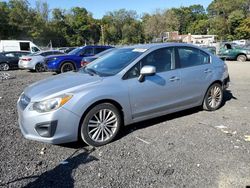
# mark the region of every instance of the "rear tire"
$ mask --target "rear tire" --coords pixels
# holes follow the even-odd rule
[[[203,109],[207,111],[214,111],[221,107],[222,102],[223,98],[223,92],[222,87],[219,83],[215,83],[211,85],[207,91],[207,92],[204,98],[203,105]]]
[[[238,55],[237,57],[237,61],[242,62],[246,62],[247,58],[246,55],[240,54],[242,55]]]
[[[44,68],[42,64],[41,63],[37,63],[35,67],[35,71],[38,72],[44,72],[45,69]]]
[[[73,63],[69,62],[64,62],[66,63],[63,63],[60,69],[61,74],[62,73],[70,71],[74,71],[75,69],[75,67]]]
[[[0,71],[8,71],[10,68],[8,64],[6,63],[1,63],[0,66]]]
[[[80,129],[80,136],[83,141],[89,145],[96,147],[104,145],[111,142],[115,138],[118,133],[120,129],[122,124],[122,120],[120,111],[113,105],[109,103],[103,103],[95,106],[88,112],[82,121]]]

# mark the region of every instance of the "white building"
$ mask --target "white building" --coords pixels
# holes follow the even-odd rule
[[[184,37],[183,37],[182,41],[188,43],[190,43],[200,45],[211,45],[211,44],[216,42],[216,35],[193,35],[189,34],[187,35]]]

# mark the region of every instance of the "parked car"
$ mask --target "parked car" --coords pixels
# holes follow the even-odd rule
[[[225,43],[220,50],[218,54],[219,57],[223,59],[230,60],[236,60],[242,62],[246,62],[244,61],[250,60],[250,49],[241,47],[237,45],[234,45],[229,43]]]
[[[221,107],[223,96],[223,90],[228,87],[229,77],[227,65],[219,58],[210,53],[192,45],[177,43],[170,43],[166,44],[156,44],[132,46],[116,49],[82,68],[77,72],[71,72],[52,77],[46,80],[40,81],[27,87],[21,95],[17,103],[19,122],[22,133],[25,138],[54,144],[77,141],[79,137],[88,144],[94,146],[100,146],[111,142],[115,137],[122,126],[171,113],[198,106],[202,106],[204,110],[213,111]]]
[[[20,58],[18,65],[20,69],[28,69],[32,71],[40,72],[44,71],[44,69],[43,64],[46,57],[53,55],[63,55],[64,53],[59,51],[53,50],[49,50],[51,51],[42,51],[37,53],[31,54],[27,56],[22,56],[24,57]]]
[[[85,66],[91,62],[99,58],[100,58],[105,55],[114,50],[116,48],[111,48],[109,49],[104,51],[97,54],[93,56],[83,57],[81,61],[81,67]]]
[[[46,60],[44,64],[44,66],[46,69],[46,70],[55,72],[59,73],[76,70],[80,68],[81,66],[81,61],[83,57],[92,56],[94,55],[110,48],[113,48],[110,46],[82,46],[84,47],[75,48],[77,49],[73,50],[66,55],[58,56],[51,56],[48,58],[46,58]]]
[[[6,52],[2,52],[1,54],[7,57],[15,57],[19,58],[26,55],[30,54],[30,52],[28,51],[10,51]]]
[[[202,46],[203,49],[207,50],[211,53],[215,55],[216,55],[216,47],[212,46]]]
[[[21,56],[24,55],[31,53],[30,52],[22,51],[12,51],[10,52],[4,52],[0,53],[0,70],[2,70],[6,71],[12,69],[17,69],[18,67],[18,65],[19,57],[23,57]]]

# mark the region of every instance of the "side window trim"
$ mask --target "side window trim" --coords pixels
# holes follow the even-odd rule
[[[198,48],[196,48],[189,46],[179,46],[175,47],[176,49],[176,62],[178,63],[175,63],[179,66],[176,68],[181,69],[183,69],[192,67],[204,65],[211,64],[212,60],[211,55],[204,51]],[[208,58],[208,63],[201,64],[197,65],[195,65],[184,67],[181,66],[181,62],[179,52],[180,47],[181,48],[188,48],[196,50],[198,50],[208,56],[209,60]]]
[[[137,66],[138,66],[139,63],[141,63],[141,59],[142,60],[152,53],[158,50],[165,49],[171,49],[172,47],[173,53],[173,57],[174,55],[173,59],[171,56],[172,61],[171,64],[171,69],[169,70],[164,71],[164,72],[168,72],[176,69],[177,65],[176,64],[177,56],[176,56],[178,53],[176,49],[176,47],[172,46],[168,47],[159,48],[150,52],[144,56],[139,60],[138,60],[136,64],[129,69],[123,76],[122,79],[125,80],[136,78],[137,77],[133,77],[129,78],[128,76],[130,71]],[[140,69],[142,68],[140,64]],[[158,72],[161,73],[163,72]]]

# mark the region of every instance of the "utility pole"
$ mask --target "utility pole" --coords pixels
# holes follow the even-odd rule
[[[101,25],[101,38],[102,44],[103,46],[105,41],[104,38],[104,27],[105,26]]]

